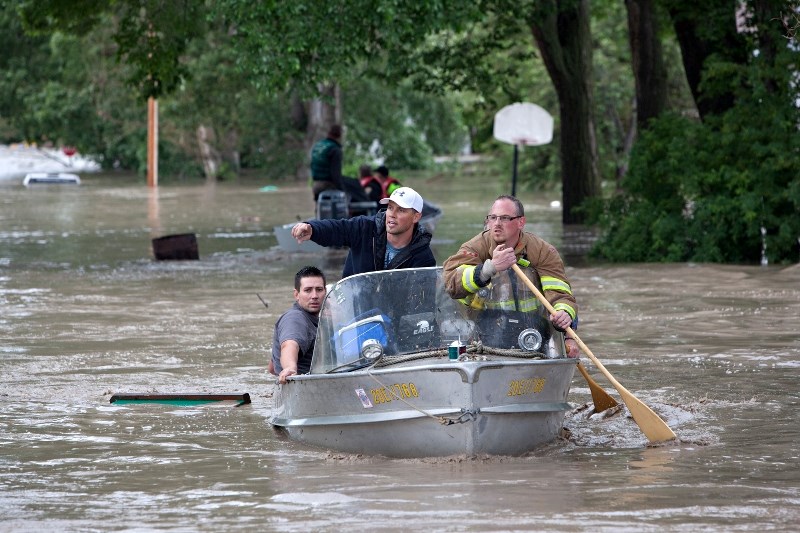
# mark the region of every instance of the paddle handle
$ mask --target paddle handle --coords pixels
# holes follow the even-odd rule
[[[589,357],[598,368],[609,380],[618,389],[622,387],[597,359],[591,351],[579,337],[575,331],[568,325],[566,331],[572,339],[576,341],[579,346]],[[552,305],[544,296],[541,292],[522,271],[517,264],[513,264],[512,267],[517,275],[523,280],[526,285],[536,296],[539,300],[552,315],[557,312]]]

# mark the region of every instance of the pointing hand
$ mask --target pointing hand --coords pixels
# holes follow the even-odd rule
[[[295,238],[298,244],[310,239],[313,229],[309,224],[300,222],[293,227],[291,231],[291,236]]]

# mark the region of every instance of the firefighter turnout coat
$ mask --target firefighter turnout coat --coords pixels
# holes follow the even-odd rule
[[[564,310],[572,317],[574,325],[578,310],[577,303],[572,294],[571,287],[566,275],[564,264],[557,250],[549,243],[529,232],[522,232],[515,248],[516,259],[524,258],[530,262],[530,267],[539,279],[533,278],[533,282],[541,287],[543,293],[556,311]],[[491,283],[491,279],[485,283],[480,280],[480,274],[484,261],[490,257],[497,245],[491,236],[490,230],[483,232],[462,245],[456,254],[448,258],[443,265],[445,287],[451,297],[473,305],[473,301],[480,290]],[[529,305],[536,306],[533,301]]]

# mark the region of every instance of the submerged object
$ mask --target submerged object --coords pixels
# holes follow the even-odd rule
[[[80,185],[80,179],[78,175],[71,173],[57,172],[53,173],[39,172],[27,173],[22,184],[27,187],[36,184],[55,184]]]
[[[199,260],[199,255],[196,234],[190,233],[163,236],[152,240],[153,253],[156,260]]]
[[[138,394],[115,394],[111,396],[110,403],[115,403],[119,405],[126,404],[134,404],[151,403],[164,404],[176,406],[187,406],[221,402],[237,402],[235,406],[239,406],[251,403],[249,393],[235,394],[180,393],[160,394],[153,394],[142,393]]]

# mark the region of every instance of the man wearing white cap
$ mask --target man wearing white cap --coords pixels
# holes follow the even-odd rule
[[[379,202],[388,208],[372,216],[359,216],[348,219],[325,219],[297,223],[292,230],[292,236],[300,243],[309,239],[322,246],[346,246],[350,248],[342,274],[343,278],[354,274],[382,270],[436,266],[436,262],[430,246],[431,234],[419,226],[423,205],[423,198],[410,187],[401,187]]]

